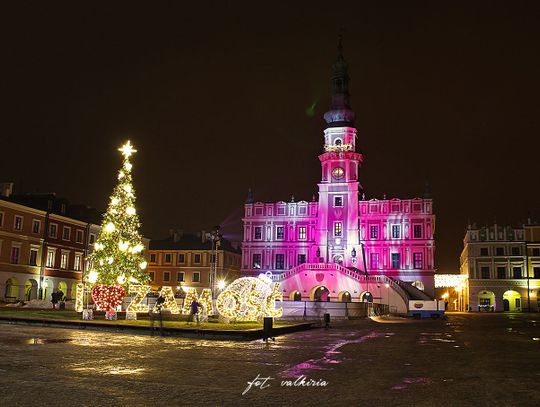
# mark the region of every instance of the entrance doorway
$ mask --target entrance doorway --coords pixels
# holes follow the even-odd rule
[[[503,295],[503,308],[505,312],[521,312],[521,297],[518,292],[511,290],[507,290]]]

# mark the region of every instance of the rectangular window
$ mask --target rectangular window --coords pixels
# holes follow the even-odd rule
[[[200,282],[200,272],[193,272],[193,277],[192,282]]]
[[[341,196],[334,196],[334,207],[342,207],[343,205],[343,197]]]
[[[4,226],[3,225],[4,216],[4,212],[0,212],[0,227]]]
[[[150,257],[150,262],[155,263],[156,261],[156,254],[151,254]]]
[[[373,239],[378,239],[378,226],[374,225],[371,225],[370,228],[370,238]]]
[[[178,254],[177,261],[180,264],[184,264],[185,262],[185,254]]]
[[[41,231],[40,230],[41,221],[37,220],[33,220],[32,228],[32,232],[36,234],[37,234]]]
[[[533,278],[536,279],[540,279],[540,267],[534,267],[533,270]]]
[[[55,250],[50,249],[49,248],[47,252],[46,267],[50,268],[54,268],[55,262]]]
[[[497,278],[500,279],[506,279],[506,267],[497,267]]]
[[[82,268],[82,255],[80,254],[75,254],[74,261],[74,270],[76,271],[80,271]]]
[[[11,250],[11,253],[10,260],[12,264],[18,264],[19,262],[20,251],[20,247],[16,246],[13,246]]]
[[[305,240],[307,236],[307,228],[304,226],[300,226],[298,230],[298,236],[299,240]]]
[[[298,265],[306,263],[306,254],[298,254]]]
[[[56,224],[51,223],[49,227],[49,237],[53,238],[57,238],[58,225]]]
[[[30,250],[29,263],[31,266],[36,266],[37,264],[38,253],[38,249],[34,248],[31,248]]]
[[[254,228],[254,239],[257,240],[261,240],[262,238],[262,227],[260,226],[258,226]]]
[[[512,255],[515,256],[519,256],[521,254],[520,249],[519,247],[512,247],[511,250]]]
[[[423,269],[423,253],[417,252],[418,253],[413,253],[413,265],[414,269]]]
[[[334,237],[342,237],[342,222],[335,222],[334,225]]]
[[[76,233],[76,242],[78,243],[82,243],[83,241],[83,231],[81,230],[77,230]]]
[[[533,248],[532,251],[532,255],[535,256],[540,256],[540,248]]]
[[[484,279],[489,279],[490,277],[490,268],[485,266],[486,267],[481,267],[481,278]]]
[[[504,248],[502,247],[497,247],[496,250],[496,256],[504,256]]]
[[[480,248],[480,256],[488,256],[489,254],[488,248],[483,247],[485,248]]]
[[[94,244],[95,240],[95,236],[94,234],[90,234],[89,240],[89,244],[91,245]]]
[[[521,279],[522,277],[522,271],[521,267],[513,267],[513,278],[516,279]]]
[[[150,281],[154,281],[155,277],[155,273],[152,271],[153,272],[149,272]]]
[[[284,254],[276,254],[275,257],[275,269],[282,270],[284,269]]]
[[[186,281],[184,279],[184,272],[177,272],[177,282],[182,282]]]
[[[69,256],[69,252],[66,252],[62,251],[61,256],[60,268],[63,269],[67,269],[68,267]]]
[[[170,272],[168,271],[164,271],[163,274],[163,281],[165,282],[169,282],[170,280]]]
[[[379,253],[371,253],[370,257],[370,261],[371,269],[379,269]]]
[[[70,240],[71,228],[69,227],[64,226],[63,229],[62,239],[65,240]]]
[[[415,238],[422,238],[422,225],[414,225],[413,232],[414,239]]]
[[[392,238],[395,239],[399,239],[401,236],[400,229],[400,225],[392,225],[392,229],[391,227],[392,233]]]
[[[278,226],[276,229],[276,239],[281,240],[285,239],[284,238],[284,227],[282,226]]]
[[[400,253],[392,253],[391,255],[391,259],[392,269],[399,269],[400,267]]]
[[[23,217],[16,215],[15,214],[14,221],[14,229],[17,230],[22,230],[23,224]]]
[[[253,254],[253,261],[252,265],[253,269],[260,269],[261,267],[261,254]]]
[[[172,258],[171,254],[165,254],[165,263],[171,264],[170,263],[172,262]]]
[[[194,263],[199,264],[201,263],[201,255],[199,254],[195,254],[194,257]]]

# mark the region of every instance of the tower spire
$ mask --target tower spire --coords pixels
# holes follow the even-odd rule
[[[341,127],[343,126],[354,127],[355,114],[352,110],[350,104],[348,68],[343,55],[342,35],[340,33],[338,37],[337,56],[336,60],[333,66],[333,72],[331,80],[331,88],[332,92],[330,110],[324,114],[324,119],[329,127]]]

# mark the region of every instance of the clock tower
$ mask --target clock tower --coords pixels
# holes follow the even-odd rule
[[[359,219],[358,200],[359,188],[358,173],[359,165],[363,159],[362,154],[356,152],[356,138],[357,132],[354,126],[355,114],[350,107],[349,78],[340,40],[338,47],[338,56],[333,66],[332,85],[332,96],[330,110],[323,115],[327,126],[324,132],[324,153],[319,156],[322,169],[322,178],[319,187],[318,217],[315,244],[315,252],[313,256],[315,261],[341,264],[347,267],[362,265],[359,261],[361,257],[361,248],[359,242]]]

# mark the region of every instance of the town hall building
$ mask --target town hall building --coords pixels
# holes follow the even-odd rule
[[[321,165],[321,180],[318,185],[318,201],[315,196],[312,201],[273,202],[269,203],[254,201],[251,191],[246,202],[243,221],[244,233],[242,248],[242,275],[256,276],[262,273],[281,283],[284,299],[295,300],[352,301],[384,302],[396,291],[405,303],[412,299],[430,299],[434,293],[434,240],[435,218],[432,201],[429,196],[411,199],[365,199],[359,180],[359,169],[364,157],[357,147],[358,139],[354,113],[350,103],[348,71],[340,43],[338,57],[333,67],[331,107],[324,115],[325,123],[323,153],[318,157]]]

